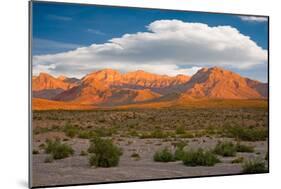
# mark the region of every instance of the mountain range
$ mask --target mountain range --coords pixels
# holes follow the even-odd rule
[[[168,103],[175,102],[179,103],[199,99],[264,99],[268,98],[268,84],[240,76],[239,74],[217,67],[203,68],[198,71],[192,77],[185,75],[178,75],[173,77],[165,75],[152,74],[141,70],[125,73],[121,73],[112,69],[104,69],[90,73],[80,79],[70,78],[63,76],[55,77],[46,73],[41,73],[37,76],[33,76],[32,81],[32,85],[33,103],[38,104],[40,100],[40,105],[44,107],[44,103],[50,104],[54,104],[57,108],[70,106],[75,107],[78,105],[98,107],[109,107],[136,104],[146,104],[166,102]]]

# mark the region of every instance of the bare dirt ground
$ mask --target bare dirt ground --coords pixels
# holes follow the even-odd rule
[[[81,150],[87,150],[89,144],[88,140],[82,139],[75,139],[68,143],[72,145],[76,152],[74,156],[51,163],[43,163],[47,155],[43,154],[33,155],[33,182],[34,186],[51,185],[76,184],[79,183],[95,183],[102,182],[134,180],[163,178],[182,177],[209,175],[234,174],[240,173],[242,169],[240,164],[232,164],[231,162],[235,157],[220,157],[222,162],[212,167],[192,167],[184,166],[181,161],[164,163],[154,162],[153,159],[153,155],[156,150],[161,149],[165,146],[170,147],[172,142],[164,142],[160,139],[130,139],[122,138],[122,141],[118,142],[118,145],[122,147],[123,153],[118,167],[106,168],[98,168],[90,167],[88,161],[88,157],[79,155]],[[263,158],[267,151],[267,144],[264,140],[263,142],[248,142],[246,143],[255,146],[255,153],[238,153],[236,157],[244,157],[248,159]],[[218,140],[204,137],[203,138],[189,139],[188,148],[196,148],[201,147],[205,149],[214,147]],[[139,161],[130,157],[133,152],[137,152],[140,156]],[[228,139],[220,139],[224,141]]]
[[[40,154],[33,154],[32,157],[33,186],[44,186],[87,183],[95,183],[104,182],[170,178],[215,175],[242,173],[241,163],[231,163],[232,160],[238,157],[243,157],[246,159],[264,159],[268,150],[268,144],[267,140],[259,141],[240,141],[241,144],[249,145],[254,147],[254,153],[237,153],[235,157],[226,157],[218,156],[221,162],[213,166],[200,166],[192,167],[183,165],[182,161],[177,161],[165,163],[153,161],[153,155],[158,150],[167,147],[173,151],[175,150],[173,143],[180,140],[187,143],[186,149],[195,149],[200,148],[212,150],[218,141],[236,141],[234,138],[222,137],[216,134],[212,135],[207,132],[194,137],[182,137],[180,138],[176,135],[166,136],[162,138],[154,138],[131,136],[128,133],[136,132],[143,133],[150,131],[155,125],[159,128],[171,132],[176,129],[174,126],[169,127],[169,123],[181,124],[186,131],[194,131],[194,128],[201,130],[215,124],[223,126],[220,122],[226,122],[226,117],[228,122],[243,124],[250,127],[256,124],[260,127],[267,127],[267,113],[264,111],[257,110],[242,112],[245,116],[241,122],[240,111],[225,111],[219,112],[211,111],[189,112],[182,110],[178,112],[157,112],[153,111],[149,112],[105,112],[101,113],[93,112],[75,112],[70,114],[67,112],[46,112],[42,113],[38,112],[34,113],[33,130],[33,149],[37,150]],[[114,131],[105,137],[113,139],[113,143],[122,148],[123,152],[118,167],[102,168],[91,167],[89,164],[88,156],[80,156],[82,150],[87,151],[89,144],[89,139],[82,139],[78,137],[68,138],[65,133],[57,128],[62,127],[67,121],[71,121],[75,124],[79,126],[81,130],[91,129],[101,126],[108,129],[111,125]],[[48,156],[40,146],[45,140],[52,138],[59,138],[71,146],[75,152],[73,156],[60,160],[56,160],[51,163],[45,163],[45,158]],[[140,159],[135,159],[130,156],[135,152],[140,155]],[[132,125],[122,126],[122,123],[132,123]],[[41,128],[52,128],[48,130]],[[144,122],[146,126],[142,126]]]

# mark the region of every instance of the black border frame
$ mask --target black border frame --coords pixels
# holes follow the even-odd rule
[[[97,185],[104,184],[125,183],[138,182],[167,180],[184,179],[200,178],[217,177],[229,176],[250,175],[266,174],[270,173],[270,75],[270,28],[270,16],[266,15],[246,14],[233,13],[219,12],[199,11],[170,9],[159,8],[137,7],[132,6],[110,5],[106,5],[86,3],[63,2],[51,1],[33,0],[28,1],[28,12],[29,10],[28,19],[28,80],[28,133],[28,151],[28,188],[48,188],[61,187],[74,186]],[[268,43],[267,41],[268,49],[267,53],[268,59],[267,76],[268,90],[268,100],[267,98],[268,106],[268,138],[267,142],[268,150],[268,161],[267,159],[268,167],[268,171],[263,173],[259,173],[251,174],[247,173],[227,174],[220,174],[197,176],[176,177],[166,178],[144,179],[129,180],[119,181],[114,181],[91,183],[93,182],[85,183],[69,184],[36,186],[32,186],[32,64],[33,66],[32,57],[32,36],[33,38],[32,29],[32,17],[33,19],[32,10],[32,3],[35,2],[50,4],[61,4],[76,5],[85,6],[108,7],[123,8],[136,9],[161,10],[165,11],[192,12],[198,13],[221,14],[241,16],[245,16],[266,17],[268,21],[267,23],[268,37],[267,35]]]

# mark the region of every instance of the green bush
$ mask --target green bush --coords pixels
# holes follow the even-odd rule
[[[53,152],[52,154],[54,159],[62,159],[70,156],[73,155],[74,151],[71,147],[66,144],[62,144],[58,146],[57,147]]]
[[[168,137],[168,133],[161,131],[163,130],[158,129],[154,130],[150,135],[150,138],[164,138]]]
[[[32,154],[36,155],[34,154],[39,154],[39,151],[38,150],[34,150],[33,149]]]
[[[181,141],[172,142],[172,145],[177,148],[183,149],[187,144],[187,142],[180,140]]]
[[[177,127],[175,133],[179,135],[181,134],[185,134],[185,130],[184,127],[180,126],[181,127]]]
[[[254,160],[250,161],[246,161],[242,166],[243,170],[243,173],[263,173],[268,172],[268,171],[265,165],[265,162],[264,162],[260,160]]]
[[[153,157],[154,161],[159,162],[169,162],[174,161],[174,158],[172,152],[167,148],[163,148],[165,149],[160,150],[155,153]]]
[[[46,142],[45,146],[44,144],[45,153],[49,154],[53,152],[57,145],[59,145],[60,141],[58,140],[51,140],[47,139]]]
[[[135,137],[139,136],[137,131],[133,129],[132,129],[128,132],[128,136]]]
[[[179,160],[183,160],[183,159],[185,155],[185,150],[184,152],[183,148],[177,147],[174,154],[174,160],[177,160],[175,161]]]
[[[89,162],[91,166],[102,167],[108,167],[117,166],[119,162],[120,157],[122,154],[122,153],[121,149],[113,144],[111,140],[107,139],[102,139],[98,137],[97,137],[93,139],[92,138],[90,146],[88,150],[89,153],[94,153],[90,155]]]
[[[261,127],[252,128],[246,127],[236,126],[234,127],[230,127],[226,129],[226,136],[236,138],[240,140],[249,141],[265,141],[268,136],[268,132],[267,128]]]
[[[97,136],[101,137],[105,137],[112,136],[115,132],[116,134],[116,130],[112,128],[97,128],[93,131],[95,132]]]
[[[94,154],[90,154],[89,158],[89,162],[90,166],[96,166],[99,167],[97,166],[98,162],[98,157]],[[99,166],[102,167],[104,166]]]
[[[174,137],[175,135],[175,133],[173,132],[167,131],[163,131],[160,129],[156,129],[151,132],[144,132],[140,133],[139,137],[142,139],[149,138],[159,138],[161,139],[170,137]]]
[[[68,145],[60,142],[60,140],[54,140],[56,141],[48,140],[47,139],[45,150],[46,153],[51,154],[54,159],[62,159],[70,156],[74,154],[74,150]]]
[[[142,133],[138,133],[140,134],[138,135],[140,139],[142,139],[151,138],[151,137],[150,133],[146,132],[140,132]]]
[[[188,132],[186,131],[185,133],[180,135],[181,138],[194,138],[196,134],[193,132]]]
[[[238,143],[236,145],[236,151],[239,152],[247,152],[251,153],[254,152],[254,147],[245,145]]]
[[[223,156],[227,157],[231,156],[235,156],[236,152],[236,148],[235,144],[234,144],[231,142],[218,142],[213,151],[217,154]]]
[[[220,162],[220,160],[210,151],[204,151],[204,150],[200,148],[197,150],[192,150],[186,151],[184,156],[182,160],[184,165],[189,166],[214,166],[215,164]]]
[[[63,130],[63,131],[65,134],[67,136],[71,138],[74,138],[79,132],[79,128],[76,127],[72,125],[68,122],[67,122],[64,127]]]
[[[78,138],[85,139],[90,139],[96,136],[95,132],[91,131],[87,131],[86,129],[86,131],[82,130],[80,132],[79,130],[78,137]]]

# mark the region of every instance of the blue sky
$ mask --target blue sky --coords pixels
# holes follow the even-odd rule
[[[147,26],[153,22],[159,20],[177,20],[189,23],[202,23],[206,24],[210,27],[221,26],[230,26],[237,29],[242,35],[249,36],[251,41],[255,42],[257,46],[264,50],[268,50],[268,21],[245,20],[235,15],[219,14],[161,10],[131,8],[127,8],[100,6],[87,6],[76,4],[67,4],[51,3],[33,2],[33,43],[32,50],[34,56],[43,56],[49,54],[55,54],[77,49],[79,47],[86,47],[95,44],[102,44],[106,43],[113,38],[120,38],[125,34],[135,34],[139,32],[149,32]],[[247,69],[241,69],[238,67],[226,67],[245,76],[263,81],[267,81],[267,61],[262,61],[264,62]],[[190,66],[181,65],[178,67],[185,68],[190,68]],[[192,64],[192,67],[197,66]],[[46,65],[48,63],[41,63]]]

